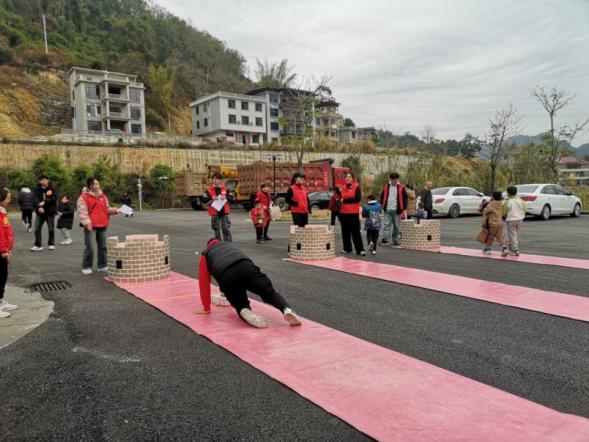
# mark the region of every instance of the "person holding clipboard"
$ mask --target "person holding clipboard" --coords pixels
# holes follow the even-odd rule
[[[207,195],[210,200],[208,204],[208,212],[211,217],[211,227],[217,240],[225,242],[232,242],[231,227],[231,223],[229,218],[230,212],[230,205],[228,199],[228,193],[227,188],[223,182],[223,176],[219,173],[215,173],[213,176],[213,182],[207,190]]]

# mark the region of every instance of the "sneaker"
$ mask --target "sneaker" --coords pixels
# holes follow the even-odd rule
[[[291,326],[300,326],[301,324],[300,318],[296,315],[296,314],[290,307],[286,307],[283,312],[284,318]]]
[[[383,239],[380,243],[380,245],[386,245],[390,242],[387,240]]]
[[[48,250],[55,250],[55,246],[53,245],[49,245],[48,248]]]
[[[10,304],[4,300],[0,301],[0,310],[3,311],[11,311],[16,309],[19,307],[16,305]]]
[[[372,252],[374,249],[374,243],[372,242],[371,241],[368,245],[368,250]]]
[[[357,255],[362,256],[366,256],[366,252],[364,251],[362,251]]]
[[[68,245],[72,244],[73,240],[70,238],[66,239],[63,243],[66,245]]]
[[[507,248],[506,247],[502,247],[501,256],[504,257],[508,256],[509,253]]]
[[[82,273],[85,275],[89,275],[93,273],[92,269],[88,268],[84,269],[82,269]]]
[[[24,222],[26,221],[22,221],[23,227],[27,228],[27,223]]]
[[[351,251],[341,250],[340,253],[343,254],[349,254],[353,253]]]
[[[263,242],[260,240],[256,240],[256,244],[260,244]]]
[[[372,250],[371,253],[372,255],[376,255],[376,250]]]
[[[272,241],[272,238],[268,237],[264,237],[264,241]]]
[[[108,267],[99,267],[101,268],[97,268],[98,273],[99,272],[106,273],[108,272]]]
[[[36,246],[32,246],[30,250],[34,252],[40,252],[44,250],[45,249],[41,246],[42,247]]]
[[[239,313],[242,318],[250,325],[257,328],[268,328],[268,323],[266,318],[253,312],[249,308],[244,308]]]
[[[520,256],[519,250],[517,249],[515,249],[510,253],[514,256]]]
[[[490,255],[491,253],[491,249],[487,247],[485,247],[482,251],[483,254]]]
[[[31,225],[29,225],[28,230],[28,232],[32,232],[32,228]]]
[[[60,242],[60,245],[66,245],[67,244],[65,240],[64,240]]]
[[[0,310],[0,318],[7,318],[11,316],[10,313],[6,312],[7,311]]]

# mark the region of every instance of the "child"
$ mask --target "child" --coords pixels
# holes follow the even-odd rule
[[[493,194],[493,198],[486,206],[483,211],[482,222],[482,227],[488,230],[487,237],[483,253],[486,254],[491,254],[491,247],[495,239],[497,239],[502,249],[501,256],[507,256],[508,252],[504,242],[503,233],[502,208],[502,196],[501,192],[495,191]]]
[[[7,208],[11,200],[11,194],[6,188],[0,189],[0,318],[6,318],[10,316],[9,311],[15,310],[17,306],[9,303],[4,300],[4,295],[8,274],[8,265],[12,259],[13,239],[13,233],[7,213]]]
[[[382,224],[380,213],[382,212],[382,207],[373,194],[367,196],[368,201],[366,205],[363,206],[362,211],[362,217],[365,218],[365,228],[367,235],[368,248],[372,255],[376,255],[376,250],[380,231]]]
[[[515,186],[511,186],[507,189],[508,199],[502,206],[502,212],[503,216],[506,220],[509,242],[509,250],[512,255],[519,256],[518,239],[518,232],[526,215],[526,208],[525,203],[517,196],[517,189]]]
[[[253,224],[256,231],[256,243],[260,244],[264,243],[264,231],[269,221],[268,208],[261,203],[260,199],[255,199],[255,206],[250,213]]]
[[[74,209],[67,196],[63,195],[60,200],[60,202],[58,205],[58,210],[59,218],[57,223],[57,227],[61,232],[63,236],[64,240],[59,244],[64,245],[68,245],[72,243],[70,231],[73,226],[74,213]]]
[[[425,209],[424,206],[425,205],[421,202],[418,203],[418,208],[416,214],[416,219],[418,220],[418,224],[421,220],[427,219],[428,215],[428,213]]]

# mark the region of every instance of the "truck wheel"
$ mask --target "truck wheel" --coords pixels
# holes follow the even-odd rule
[[[287,203],[286,202],[284,197],[278,197],[275,202],[275,205],[279,207],[281,211],[285,211],[289,209],[289,207]]]

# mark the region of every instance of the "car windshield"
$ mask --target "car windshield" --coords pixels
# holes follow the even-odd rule
[[[515,187],[518,189],[518,193],[532,193],[536,191],[538,187],[537,185],[519,185]]]
[[[443,195],[447,193],[450,188],[448,187],[444,187],[440,188],[436,188],[432,190],[432,195]]]

